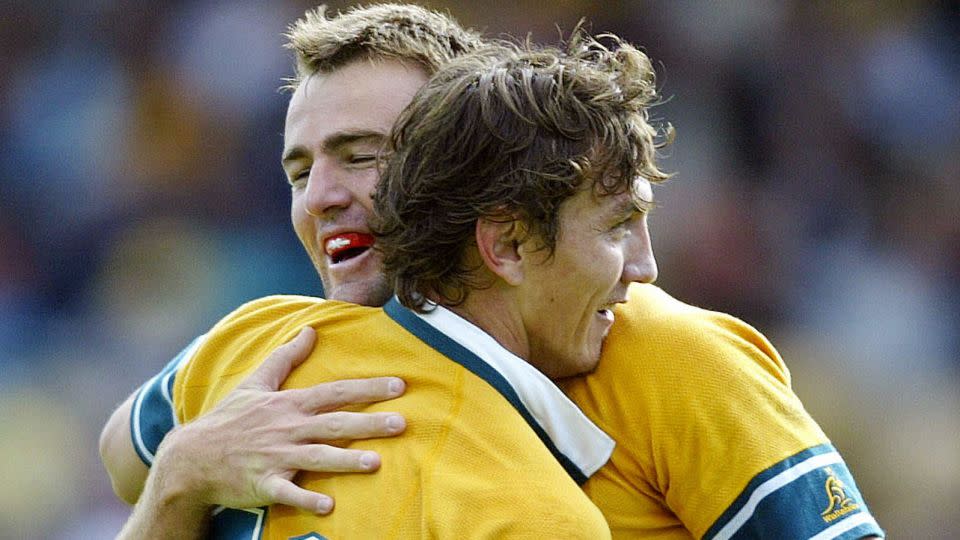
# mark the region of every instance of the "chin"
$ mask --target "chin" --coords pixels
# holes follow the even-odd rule
[[[599,348],[595,351],[589,350],[575,357],[570,357],[556,366],[557,370],[556,374],[548,374],[549,378],[556,379],[579,376],[589,374],[595,370],[599,362]]]
[[[587,358],[586,358],[581,366],[581,370],[579,374],[587,374],[593,372],[597,367],[599,363],[600,357],[600,351],[598,350],[593,353]]]
[[[339,301],[374,307],[379,307],[385,304],[392,296],[392,292],[385,282],[381,280],[376,280],[373,282],[351,283],[341,285],[334,287],[327,291],[326,298]]]

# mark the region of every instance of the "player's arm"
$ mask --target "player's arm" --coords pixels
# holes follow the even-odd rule
[[[165,436],[157,449],[142,495],[119,538],[202,538],[212,507],[223,506],[238,508],[263,506],[275,503],[284,504],[323,514],[333,509],[333,500],[328,496],[300,488],[292,479],[301,470],[337,473],[375,471],[381,462],[376,452],[332,447],[321,441],[393,436],[405,429],[404,419],[396,413],[363,414],[334,411],[346,405],[379,401],[399,396],[404,390],[402,380],[390,377],[339,381],[296,390],[278,390],[291,371],[308,356],[313,347],[316,335],[312,329],[306,327],[295,339],[275,350],[254,373],[242,382],[213,409],[193,422],[175,427]]]
[[[100,437],[99,446],[101,458],[110,478],[115,494],[122,500],[131,505],[136,502],[144,486],[149,470],[134,448],[131,436],[130,427],[131,410],[136,396],[136,391],[124,401],[112,414],[104,427]]]
[[[294,484],[288,480],[299,470],[326,472],[369,472],[379,467],[379,456],[373,452],[338,448],[318,443],[326,441],[391,436],[401,433],[405,426],[403,418],[395,413],[360,414],[336,411],[343,406],[391,399],[403,393],[403,382],[395,377],[338,381],[300,390],[277,391],[290,371],[306,358],[313,347],[315,332],[308,328],[294,340],[274,351],[258,370],[236,388],[214,409],[197,421],[183,426],[174,426],[172,404],[161,396],[152,399],[149,394],[164,394],[156,389],[166,387],[180,362],[175,361],[162,373],[114,412],[101,435],[101,455],[118,496],[131,503],[137,500],[146,480],[149,465],[159,469],[160,447],[179,458],[172,462],[186,464],[206,475],[208,485],[200,491],[216,505],[255,506],[276,502],[314,509],[321,494],[291,496]],[[160,444],[176,433],[177,444]],[[161,409],[166,406],[164,415],[148,409]],[[213,476],[211,470],[230,469]],[[199,491],[187,485],[187,492]],[[230,467],[224,467],[225,459],[229,459]]]
[[[173,381],[178,371],[195,352],[203,340],[202,335],[185,348],[156,375],[145,383],[115,410],[101,432],[99,447],[102,461],[109,475],[115,492],[120,499],[130,504],[135,503],[143,488],[149,468],[153,463],[157,448],[164,437],[176,424],[171,395]]]

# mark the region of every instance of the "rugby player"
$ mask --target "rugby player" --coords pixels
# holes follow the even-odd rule
[[[673,538],[728,537],[806,538],[813,536],[851,538],[882,534],[868,511],[843,461],[791,390],[789,374],[780,356],[760,333],[735,318],[685,305],[652,285],[630,287],[630,303],[616,310],[617,321],[604,349],[603,359],[594,375],[561,381],[562,386],[589,416],[618,442],[610,461],[583,486],[605,515],[616,536]],[[352,105],[338,110],[357,122],[356,138],[340,139],[362,145],[330,146],[335,152],[318,152],[284,164],[311,168],[309,184],[320,185],[313,193],[330,212],[351,217],[353,228],[327,242],[311,233],[310,220],[320,223],[325,211],[299,208],[295,189],[292,213],[295,227],[332,297],[374,305],[384,302],[393,287],[384,280],[366,221],[372,211],[368,194],[376,172],[361,164],[372,163],[389,126],[404,104],[389,108],[403,88],[401,77],[384,77],[381,95],[366,107]],[[395,21],[383,20],[357,34],[337,34],[348,49],[367,46],[380,31],[407,28],[420,45],[413,57],[386,50],[377,53],[392,58],[409,58],[432,71],[445,60],[433,63],[416,56],[427,50],[442,50],[449,38]],[[116,412],[103,437],[135,456],[123,425],[130,414],[130,403]],[[339,30],[361,26],[348,15],[365,12],[361,9],[332,19],[314,15],[314,22],[324,19]],[[310,344],[299,344],[296,350],[279,351],[273,360],[283,366],[291,365]],[[308,115],[297,113],[295,93],[288,119],[288,138],[292,122],[309,129]],[[348,99],[351,86],[345,85],[324,94],[331,99]],[[314,129],[341,116],[317,115]],[[299,504],[288,497],[276,496],[271,501]],[[316,499],[305,499],[304,508],[317,508]],[[121,468],[110,469],[115,478],[129,473]],[[450,26],[431,24],[432,30],[449,30]],[[300,59],[327,48],[318,45]],[[183,440],[191,425],[177,430]],[[237,440],[236,451],[251,443]],[[127,476],[143,478],[145,469]],[[139,395],[149,395],[150,384]],[[183,444],[183,455],[192,455]]]
[[[650,182],[661,178],[653,160],[656,132],[647,122],[647,108],[656,98],[652,67],[646,56],[626,43],[609,50],[579,32],[563,50],[497,44],[449,61],[417,92],[395,126],[384,170],[376,191],[373,226],[386,277],[398,296],[381,308],[303,297],[269,297],[246,304],[218,323],[178,365],[170,400],[178,422],[199,421],[261,364],[260,360],[306,325],[323,335],[323,347],[285,381],[289,392],[340,376],[400,374],[412,389],[392,404],[412,422],[405,438],[369,442],[395,466],[363,478],[305,473],[297,479],[301,488],[323,487],[355,502],[325,517],[279,503],[268,508],[223,508],[209,521],[211,536],[286,538],[323,537],[499,537],[609,538],[607,522],[578,486],[607,462],[615,442],[598,428],[549,380],[592,372],[614,319],[613,307],[626,301],[629,284],[652,281],[657,276],[645,216],[653,200]],[[195,472],[176,464],[153,476],[123,535],[181,535],[182,527],[203,522],[203,501],[183,490]],[[354,97],[364,95],[364,83],[377,71],[394,79],[421,70],[389,58],[351,58],[332,75],[315,74],[300,81],[290,111],[322,109],[330,80],[349,79]],[[330,124],[304,126],[289,120],[285,156],[295,198],[330,188],[313,178],[325,172],[307,157],[324,149],[328,137],[313,137]],[[314,234],[321,238],[344,238],[349,223],[324,223]],[[322,361],[319,354],[330,354],[340,360]]]

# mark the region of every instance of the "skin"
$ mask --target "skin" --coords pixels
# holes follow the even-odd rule
[[[520,300],[525,327],[530,328],[530,358],[551,359],[551,363],[540,368],[551,378],[567,377],[592,371],[600,359],[601,345],[614,322],[613,305],[626,302],[627,286],[634,282],[651,283],[657,278],[657,267],[651,245],[646,216],[653,199],[651,186],[646,180],[638,179],[635,183],[639,198],[628,192],[617,196],[597,197],[592,190],[583,190],[561,206],[560,219],[561,226],[556,248],[552,256],[541,264],[530,264],[525,274],[525,283]],[[529,254],[535,260],[547,255],[542,249]],[[563,305],[575,305],[575,310],[563,309]],[[555,315],[544,318],[544,312]],[[610,269],[620,269],[614,274]]]
[[[368,232],[367,219],[372,213],[371,193],[378,178],[374,160],[396,117],[428,77],[421,69],[393,61],[358,60],[330,73],[316,74],[303,83],[293,94],[288,111],[282,165],[291,187],[291,222],[322,281],[329,298],[372,306],[383,305],[391,294],[382,275],[379,258],[373,250],[335,266],[322,248],[324,237],[337,232]],[[111,416],[100,436],[100,454],[118,497],[132,505],[138,501],[151,470],[138,457],[129,436],[130,419],[135,393],[131,395]],[[328,447],[323,455],[269,471],[243,471],[249,478],[239,474],[227,479],[232,484],[259,485],[270,475],[290,476],[297,470],[370,472],[379,468],[379,456],[369,452]],[[336,424],[338,440],[390,436],[403,432],[403,417],[331,412],[333,407],[310,412],[308,420],[321,429]],[[396,378],[338,381],[335,391],[343,396],[340,405],[390,399],[403,393],[403,382]],[[154,470],[164,454],[204,455],[202,423],[175,427],[159,448]],[[289,410],[304,410],[301,396],[271,392],[279,387],[261,389],[262,397],[274,396],[258,409],[264,422],[283,420]],[[243,408],[219,408],[210,414],[221,419],[220,426],[230,426],[233,416],[243,416]],[[264,453],[279,453],[290,442],[281,437],[260,441]],[[236,450],[250,445],[242,429],[235,429],[231,441],[224,441],[224,447]],[[315,498],[301,503],[285,502],[312,511],[332,507]],[[206,488],[175,487],[177,492],[200,491],[205,499],[219,500]],[[241,507],[259,506],[260,496],[251,496]],[[284,365],[291,359],[282,355],[266,360]],[[321,384],[317,389],[318,395],[334,390]],[[224,493],[238,491],[233,487],[225,486]],[[163,484],[171,488],[176,483],[169,479]],[[179,442],[175,445],[166,443],[168,438]],[[373,466],[363,461],[373,459]]]
[[[651,283],[657,278],[657,268],[651,246],[646,216],[653,199],[650,182],[637,178],[632,191],[612,196],[598,196],[587,186],[562,204],[559,211],[559,232],[552,254],[544,248],[542,239],[524,235],[524,223],[481,220],[477,227],[477,255],[500,283],[481,293],[471,293],[463,304],[449,308],[484,329],[512,352],[527,360],[550,378],[574,376],[592,371],[599,360],[603,341],[615,321],[611,307],[625,301],[629,284],[634,282]]]
[[[236,395],[232,394],[206,416],[207,422],[175,427],[166,437],[155,458],[154,469],[171,450],[167,440],[180,440],[179,447],[184,455],[192,455],[191,445],[202,451],[212,433],[221,438],[217,448],[230,449],[231,459],[241,459],[243,455],[286,455],[285,461],[270,461],[271,467],[235,470],[223,477],[220,493],[199,486],[204,498],[219,500],[249,486],[260,486],[270,476],[287,478],[287,491],[296,487],[290,479],[295,470],[355,472],[373,472],[379,468],[380,460],[376,453],[327,446],[307,454],[294,451],[295,441],[287,431],[274,430],[251,439],[244,434],[259,424],[274,425],[274,420],[284,417],[312,436],[299,440],[315,444],[326,441],[394,436],[404,431],[405,423],[402,415],[386,413],[369,414],[330,412],[348,405],[387,400],[402,395],[406,386],[399,378],[374,378],[317,385],[310,394],[278,392],[286,374],[307,356],[313,345],[313,341],[301,355],[301,346],[293,350],[279,348],[263,362],[267,368],[284,373],[283,377],[271,379],[270,383],[252,379],[244,381],[237,389]],[[146,466],[136,453],[130,437],[130,419],[135,393],[113,413],[101,433],[99,451],[117,496],[129,504],[137,504],[151,469]],[[285,497],[276,490],[274,497],[286,498],[291,505],[306,508],[323,507],[328,497],[320,493],[306,499]],[[211,463],[221,462],[221,457],[204,450],[202,455]],[[246,501],[254,504],[262,495],[254,495]],[[221,431],[206,432],[209,426],[218,426]]]
[[[218,431],[198,422],[174,429],[162,443],[145,489],[148,470],[138,459],[129,441],[130,398],[110,419],[101,438],[101,452],[115,486],[132,500],[144,493],[119,538],[202,538],[205,520],[212,507],[230,501],[234,507],[249,507],[272,503],[288,504],[322,514],[332,510],[332,498],[298,489],[290,480],[297,470],[369,472],[379,467],[379,458],[370,464],[370,452],[325,448],[326,457],[314,455],[307,463],[281,460],[275,470],[254,471],[255,457],[238,458],[226,477],[202,479],[202,471],[212,471],[223,462],[205,452],[207,436],[219,435],[224,446],[237,453],[247,448],[269,461],[306,443],[280,431],[272,445],[253,450],[244,425],[235,422],[259,405],[258,424],[268,425],[287,421],[291,408],[304,409],[303,401],[326,402],[331,409],[338,403],[373,401],[397,396],[398,379],[338,382],[336,390],[321,384],[312,397],[276,391],[288,372],[309,354],[313,339],[308,332],[266,360],[262,369],[271,375],[252,376],[243,399],[228,397],[216,412],[222,420]],[[400,111],[427,77],[421,70],[390,61],[372,63],[366,60],[349,64],[331,74],[317,75],[294,93],[288,114],[283,166],[292,187],[291,220],[331,298],[369,305],[382,305],[389,297],[375,252],[368,252],[343,266],[331,264],[322,246],[326,234],[352,231],[367,232],[366,219],[372,212],[370,197],[376,177],[372,159]],[[609,212],[610,220],[579,231],[575,237],[560,238],[553,264],[531,245],[514,247],[509,224],[482,222],[477,226],[478,254],[489,270],[510,287],[541,282],[552,264],[575,272],[588,272],[586,263],[596,256],[624,257],[619,277],[590,276],[591,285],[581,298],[580,325],[574,324],[575,358],[553,365],[537,366],[553,377],[579,373],[595,364],[601,347],[595,336],[605,334],[610,325],[596,319],[597,308],[619,301],[629,281],[654,281],[657,273],[646,224],[646,201],[650,201],[648,184],[640,181],[632,210],[621,200],[610,208],[620,208],[625,228],[618,232],[617,211]],[[518,298],[523,306],[496,320],[479,316],[510,304],[505,296],[473,295],[456,311],[502,341],[511,350],[530,357],[565,346],[561,328],[571,328],[570,324],[549,324],[527,336],[517,330],[517,320],[531,320],[535,309],[550,309],[557,301],[550,291],[527,288]],[[404,430],[385,418],[362,420],[358,417],[339,417],[338,439],[394,435]],[[583,249],[590,232],[615,238],[622,234],[624,242],[612,252],[585,253]],[[574,222],[589,206],[585,200],[562,209],[564,223]],[[303,422],[328,423],[331,415],[306,413]],[[571,277],[552,290],[582,287],[582,278]],[[343,398],[339,400],[322,397],[331,391]],[[240,485],[230,481],[239,475],[245,479]],[[271,484],[272,490],[257,489]]]
[[[559,240],[553,257],[545,257],[538,238],[515,242],[520,227],[478,224],[478,247],[504,286],[470,296],[475,300],[455,309],[525,359],[541,350],[575,349],[570,354],[549,365],[551,375],[581,373],[595,367],[601,344],[612,323],[612,315],[597,313],[624,299],[629,282],[654,280],[656,272],[643,210],[629,193],[616,197],[599,197],[585,189],[561,206]],[[251,507],[277,502],[320,513],[330,512],[334,503],[328,496],[302,490],[291,482],[296,470],[369,471],[379,467],[378,455],[361,451],[337,457],[337,449],[309,443],[313,438],[329,440],[333,433],[315,425],[313,436],[257,449],[239,441],[248,431],[259,429],[283,439],[284,430],[269,427],[289,425],[289,417],[305,409],[303,402],[291,404],[298,391],[275,392],[294,365],[308,354],[313,338],[309,331],[267,360],[261,369],[223,401],[210,415],[174,430],[164,439],[140,501],[120,537],[142,535],[145,530],[182,537],[199,537],[211,506]],[[397,115],[426,81],[426,73],[398,62],[357,60],[331,73],[311,76],[295,91],[289,107],[282,164],[291,186],[291,221],[327,290],[335,299],[377,305],[390,297],[375,250],[336,265],[323,247],[327,238],[337,233],[367,233],[366,219],[372,214],[371,192],[377,179],[375,158]],[[529,326],[535,308],[557,300],[545,293],[562,273],[588,293],[578,296],[559,325]],[[351,437],[390,435],[403,431],[402,419],[372,415]],[[351,396],[352,402],[396,396],[396,381],[382,381],[379,390],[363,397]],[[127,425],[129,409],[116,412],[110,423]],[[211,447],[227,449],[234,455],[211,456]],[[641,181],[639,189],[650,200],[650,185]],[[358,426],[363,415],[344,416]],[[243,465],[223,468],[224,460]],[[335,404],[321,399],[318,387],[312,399]],[[245,481],[234,481],[241,468]],[[130,440],[124,428],[118,437]],[[256,409],[256,416],[243,414]]]
[[[370,233],[366,222],[372,214],[371,194],[378,179],[376,157],[395,119],[428,78],[424,70],[395,61],[357,60],[331,73],[314,75],[300,85],[291,98],[286,121],[285,144],[282,164],[291,186],[291,221],[298,236],[321,278],[329,298],[371,306],[383,305],[393,295],[382,274],[380,255],[373,249],[354,258],[335,264],[324,248],[324,240],[338,233]]]
[[[118,538],[202,538],[211,509],[215,506],[252,507],[281,503],[324,514],[333,510],[334,500],[326,495],[302,489],[292,481],[299,470],[330,472],[374,472],[380,467],[380,457],[375,452],[341,449],[322,444],[326,440],[356,439],[397,435],[405,429],[404,417],[391,413],[363,414],[341,412],[317,413],[334,410],[349,404],[365,403],[398,397],[404,390],[403,380],[389,377],[363,380],[347,380],[317,385],[306,389],[279,390],[289,373],[306,359],[315,344],[316,335],[312,328],[304,328],[295,339],[275,350],[254,373],[242,382],[208,414],[186,426],[178,426],[165,436],[156,454],[154,466],[144,472],[142,496]]]

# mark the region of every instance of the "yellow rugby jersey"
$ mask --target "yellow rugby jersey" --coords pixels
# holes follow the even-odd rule
[[[594,374],[562,382],[565,391],[617,444],[610,461],[583,486],[587,494],[602,509],[615,538],[685,539],[690,538],[858,538],[869,534],[882,536],[842,459],[791,389],[788,370],[772,345],[752,327],[733,317],[683,304],[653,285],[631,285],[628,303],[617,307],[615,323],[605,343],[601,360]]]
[[[359,446],[380,452],[384,466],[371,475],[300,473],[299,485],[333,495],[339,502],[330,516],[319,516],[279,505],[258,509],[222,509],[213,518],[211,536],[228,538],[609,538],[609,531],[600,512],[583,493],[574,479],[584,480],[607,460],[612,444],[548,379],[509,371],[533,369],[469,323],[442,309],[423,317],[400,306],[395,299],[382,309],[302,297],[271,297],[246,304],[216,325],[178,364],[172,390],[172,404],[179,422],[188,422],[214,407],[227,393],[252,372],[273,349],[293,338],[304,325],[314,326],[318,334],[316,350],[287,380],[284,388],[306,387],[323,381],[378,376],[400,376],[408,383],[405,395],[389,402],[356,407],[357,411],[397,411],[406,416],[409,428],[401,438],[363,440]]]

